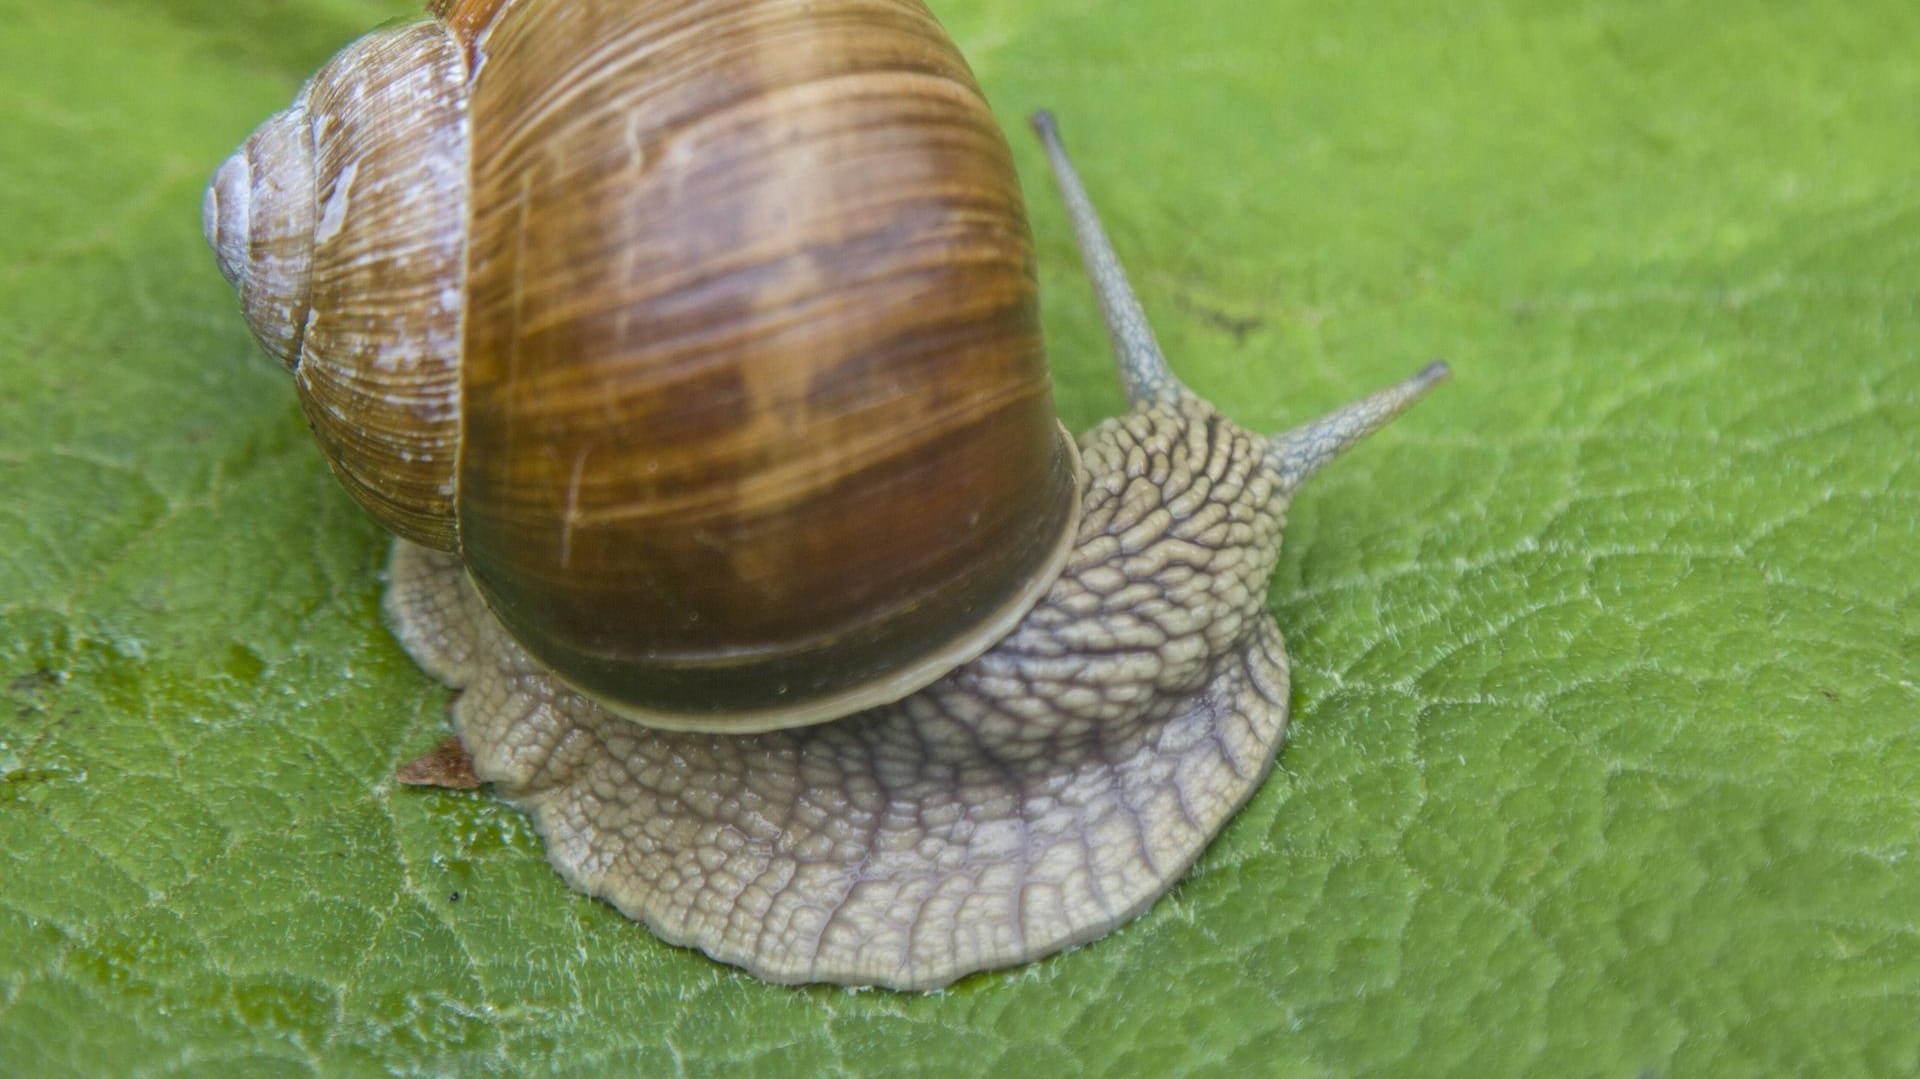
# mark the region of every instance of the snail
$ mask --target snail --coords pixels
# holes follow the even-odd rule
[[[961,56],[920,0],[440,0],[424,19],[379,30],[343,49],[218,169],[204,199],[206,236],[256,338],[292,372],[309,425],[345,489],[395,535],[385,609],[394,634],[425,671],[459,690],[452,721],[477,776],[531,816],[559,873],[670,940],[770,980],[931,988],[1090,940],[1134,917],[1176,882],[1268,773],[1288,721],[1288,661],[1265,599],[1289,499],[1306,479],[1448,375],[1441,364],[1277,437],[1247,432],[1183,386],[1168,367],[1047,113],[1034,121],[1102,306],[1130,409],[1073,441],[1054,418],[1039,329],[1032,246],[1009,148]]]

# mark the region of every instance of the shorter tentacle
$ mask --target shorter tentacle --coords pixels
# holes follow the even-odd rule
[[[1451,376],[1447,363],[1435,361],[1415,375],[1289,431],[1270,438],[1266,455],[1279,476],[1280,495],[1288,499],[1314,474],[1370,434],[1382,428]]]

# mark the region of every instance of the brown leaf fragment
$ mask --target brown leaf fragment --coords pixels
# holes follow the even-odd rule
[[[400,766],[394,776],[402,784],[466,790],[475,789],[482,785],[474,770],[472,759],[458,737],[449,736],[436,745],[432,750]]]

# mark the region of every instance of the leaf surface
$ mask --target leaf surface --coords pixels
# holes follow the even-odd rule
[[[383,538],[339,491],[311,446],[284,375],[254,348],[199,236],[200,188],[218,160],[334,49],[407,5],[376,1],[0,0],[0,664],[0,1070],[12,1074],[623,1072],[1250,1074],[1894,1074],[1920,1071],[1920,354],[1920,9],[1899,0],[1836,5],[1484,2],[1459,5],[938,0],[1012,135],[1031,201],[1059,401],[1076,429],[1121,407],[1092,300],[1021,114],[1055,108],[1177,369],[1243,423],[1277,430],[1445,355],[1457,381],[1311,486],[1296,505],[1272,602],[1296,663],[1294,737],[1271,781],[1173,894],[1121,933],[1075,952],[928,996],[773,988],[672,947],[562,886],[524,820],[483,793],[421,792],[394,783],[395,767],[439,741],[446,696],[409,665],[379,623]]]

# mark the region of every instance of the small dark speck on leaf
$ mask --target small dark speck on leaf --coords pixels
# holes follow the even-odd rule
[[[461,893],[457,891],[449,892],[448,898],[449,902],[458,902],[461,898]]]
[[[19,693],[32,693],[56,685],[60,680],[59,674],[45,668],[41,668],[16,677],[7,682],[9,691]]]
[[[4,791],[17,793],[37,785],[58,782],[71,782],[77,780],[84,780],[84,774],[78,775],[62,768],[31,768],[0,774],[0,791]]]
[[[469,790],[478,788],[481,784],[473,768],[472,760],[457,737],[447,737],[427,753],[400,766],[394,777],[404,784]]]
[[[1238,316],[1200,302],[1189,296],[1178,296],[1177,300],[1182,307],[1208,324],[1229,334],[1237,344],[1244,344],[1249,335],[1265,327],[1266,319],[1257,315]]]

